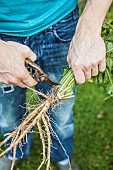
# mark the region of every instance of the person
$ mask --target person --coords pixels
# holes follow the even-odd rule
[[[5,134],[11,132],[20,124],[25,113],[25,100],[26,86],[32,86],[36,85],[36,89],[43,89],[45,94],[51,87],[46,83],[37,83],[30,75],[25,66],[25,59],[28,58],[40,65],[44,72],[51,78],[56,81],[60,81],[64,68],[71,67],[74,72],[76,83],[81,84],[92,77],[90,76],[96,76],[99,72],[103,72],[106,66],[105,59],[106,50],[104,41],[101,37],[101,27],[108,10],[113,0],[103,0],[102,2],[98,0],[88,0],[84,11],[79,20],[79,12],[77,3],[77,0],[31,0],[33,1],[26,0],[16,1],[0,0],[0,85],[0,125],[3,138],[6,138]],[[56,123],[52,125],[53,128],[57,134],[71,161],[74,148],[74,123],[72,109],[74,98],[70,98],[68,103],[63,103],[60,110],[58,109],[55,114],[51,112],[51,116]],[[51,148],[51,157],[57,164],[60,170],[69,170],[69,163],[67,157],[58,141],[52,137],[52,140],[54,148]],[[22,146],[22,151],[17,146],[16,159],[25,158],[29,156],[32,144],[33,134],[28,132],[28,143]],[[10,170],[11,162],[13,156],[11,150],[8,154],[0,159],[0,170]],[[79,170],[75,163],[71,170]],[[11,141],[6,142],[6,148],[9,146]],[[60,127],[57,128],[56,124]]]

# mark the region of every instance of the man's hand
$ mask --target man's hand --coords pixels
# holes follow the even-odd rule
[[[30,58],[33,62],[34,61],[36,60],[36,56],[29,47],[26,46],[15,42],[10,41],[6,42],[0,40],[0,83],[11,84],[17,85],[23,87],[30,86],[32,86],[38,83],[31,77],[29,73],[25,67],[25,60],[26,58]]]
[[[89,0],[82,15],[79,20],[77,25],[76,32],[70,45],[69,51],[68,55],[67,60],[74,73],[76,81],[79,84],[81,84],[85,82],[85,80],[87,80],[91,78],[91,76],[96,76],[99,72],[103,72],[105,70],[106,64],[105,60],[106,52],[105,44],[102,38],[101,37],[101,27],[107,12],[112,2],[112,0],[106,1],[108,0],[103,0],[103,2],[96,0]]]
[[[76,81],[79,84],[81,84],[85,82],[85,80],[87,80],[91,78],[91,76],[95,76],[98,75],[99,72],[103,72],[105,69],[106,65],[105,61],[105,57],[106,53],[105,46],[103,39],[99,36],[101,35],[93,35],[86,25],[85,26],[85,27],[83,26],[77,30],[77,31],[71,43],[68,56],[68,62],[72,69],[74,73]]]

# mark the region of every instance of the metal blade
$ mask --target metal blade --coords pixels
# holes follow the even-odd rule
[[[46,81],[50,86],[59,85],[61,84],[57,82],[48,77],[47,78],[46,76],[44,81]]]
[[[29,59],[25,59],[27,60],[25,61],[27,65],[28,64],[31,68],[35,69],[35,77],[33,78],[36,78],[37,83],[38,82],[40,81],[38,80],[47,82],[50,86],[59,85],[61,84],[57,82],[48,77],[47,74],[45,74],[41,68],[40,67],[40,66],[33,62]]]

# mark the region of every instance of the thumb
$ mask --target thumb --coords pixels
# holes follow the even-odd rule
[[[28,52],[26,54],[26,58],[28,58],[34,62],[37,58],[36,54],[29,48]]]

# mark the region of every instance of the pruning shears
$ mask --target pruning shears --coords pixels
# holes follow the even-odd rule
[[[33,69],[32,76],[37,82],[43,82],[43,81],[47,82],[50,86],[59,85],[59,83],[53,80],[47,76],[48,75],[44,73],[44,72],[40,67],[40,66],[33,62],[28,58],[26,58],[25,62],[29,67]]]

